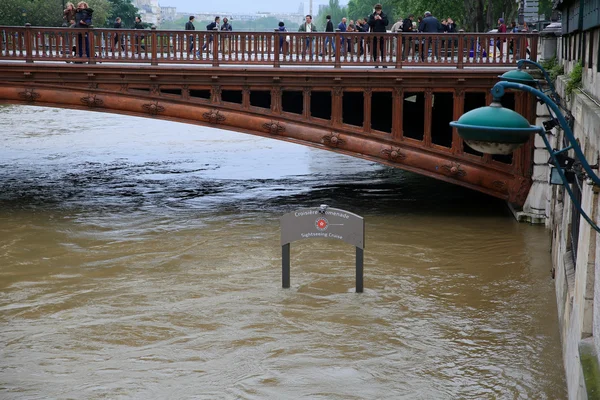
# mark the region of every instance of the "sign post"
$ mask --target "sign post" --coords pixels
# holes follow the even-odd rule
[[[280,220],[281,230],[282,262],[282,288],[290,288],[290,243],[299,240],[313,238],[327,238],[341,240],[356,247],[356,292],[363,292],[364,281],[363,277],[364,263],[364,219],[356,214],[343,210],[322,205],[318,208],[310,208],[300,209],[283,215]]]

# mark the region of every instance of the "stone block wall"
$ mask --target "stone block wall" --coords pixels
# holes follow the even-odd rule
[[[588,393],[590,379],[599,380],[599,376],[590,375],[589,369],[581,361],[597,360],[600,353],[600,259],[596,255],[600,255],[600,236],[584,219],[580,220],[577,249],[573,248],[571,236],[573,225],[572,201],[561,186],[556,186],[549,189],[548,196],[548,224],[552,230],[552,256],[555,273],[556,294],[563,346],[564,363],[568,387],[569,399],[586,399],[598,398],[600,393]],[[600,156],[600,106],[595,100],[577,91],[567,97],[565,91],[567,79],[564,75],[557,80],[557,90],[574,116],[574,134],[590,164],[596,164]],[[583,209],[596,223],[600,224],[599,194],[600,188],[592,185],[590,179],[583,181],[581,205]],[[558,130],[557,143],[562,143],[562,131]],[[541,154],[535,161],[542,161]],[[569,70],[575,62],[570,62]]]

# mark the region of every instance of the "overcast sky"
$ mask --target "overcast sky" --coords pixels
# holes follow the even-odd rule
[[[197,0],[159,0],[160,6],[172,6],[177,7],[177,12],[189,12],[193,13],[214,11],[215,12],[223,12],[234,13],[241,12],[254,13],[258,11],[285,12],[296,12],[302,2],[305,4],[303,12],[308,13],[309,1],[291,0],[221,0],[210,2],[201,2]],[[328,4],[328,0],[313,0],[313,13],[316,14],[319,4]],[[342,0],[339,4],[346,4],[347,0]]]

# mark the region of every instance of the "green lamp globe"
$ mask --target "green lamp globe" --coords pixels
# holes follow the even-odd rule
[[[530,74],[524,71],[519,69],[508,71],[497,77],[502,81],[525,84],[531,86],[536,86],[537,82]]]
[[[529,140],[532,133],[539,132],[540,128],[536,126],[531,126],[525,118],[516,112],[509,109],[505,108],[498,102],[494,102],[489,106],[475,109],[464,114],[456,121],[451,122],[450,125],[457,129],[459,136],[473,149],[483,153],[507,155],[511,153]]]

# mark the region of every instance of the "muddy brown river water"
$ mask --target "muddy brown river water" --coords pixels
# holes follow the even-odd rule
[[[0,108],[0,399],[565,399],[566,395],[549,248],[549,233],[542,227],[516,223],[503,202],[478,193],[366,161],[269,139],[195,126],[82,111],[14,106]],[[279,242],[279,217],[287,211],[324,204],[361,214],[366,220],[365,293],[354,293],[354,248],[340,241],[312,239],[292,244],[291,289],[281,290],[281,248]]]

